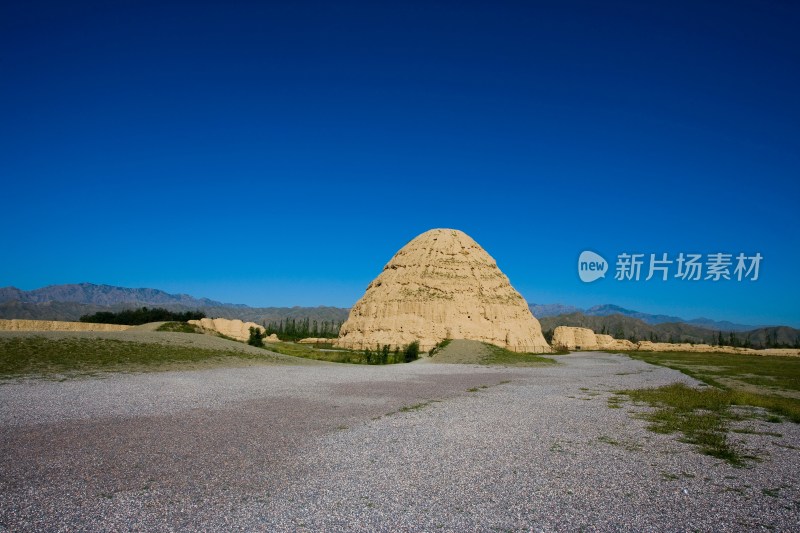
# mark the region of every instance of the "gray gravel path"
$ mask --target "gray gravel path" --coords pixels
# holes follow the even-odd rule
[[[608,408],[611,390],[694,380],[673,371],[605,353],[559,356],[560,365],[551,367],[503,368],[423,363],[375,367],[341,365],[267,366],[112,376],[63,382],[31,381],[0,384],[0,527],[15,531],[174,531],[178,530],[253,531],[530,531],[577,530],[686,531],[798,530],[800,432],[795,424],[742,423],[782,437],[731,433],[738,446],[763,458],[738,469],[699,453],[674,437],[646,432],[645,423],[627,413],[644,407]]]

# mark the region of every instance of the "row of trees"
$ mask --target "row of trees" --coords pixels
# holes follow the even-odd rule
[[[401,350],[398,346],[391,350],[390,346],[376,347],[375,351],[366,349],[362,352],[354,352],[341,362],[374,365],[380,365],[400,363],[409,363],[419,358],[420,351],[419,342],[414,341]],[[249,335],[248,344],[258,347],[264,347],[263,339],[268,335],[261,329],[254,327],[249,327]]]
[[[368,349],[364,350],[363,363],[368,364],[381,365],[399,363],[409,363],[419,358],[419,341],[414,341],[408,345],[401,351],[399,347],[395,347],[393,352],[387,344],[378,350],[377,346],[374,352]]]
[[[190,320],[197,320],[207,317],[204,313],[197,311],[175,312],[162,308],[152,308],[142,307],[142,308],[130,310],[125,310],[117,312],[98,312],[93,314],[80,316],[80,322],[92,323],[115,324],[124,325],[139,325],[148,323],[165,321],[186,322]]]
[[[307,317],[299,320],[294,318],[282,320],[275,322],[263,323],[267,334],[268,335],[275,333],[281,340],[290,340],[295,341],[301,339],[310,337],[321,338],[334,338],[338,337],[340,328],[343,322],[311,320]]]
[[[362,351],[342,352],[342,357],[339,362],[374,365],[381,365],[412,362],[420,357],[419,341],[414,341],[403,348],[397,347],[393,349],[387,345],[381,346],[376,346],[375,350],[366,349]]]
[[[746,348],[753,348],[754,344],[751,339],[752,333],[738,334],[732,331],[725,333],[718,330],[711,340],[683,339],[676,335],[670,334],[666,340],[651,332],[648,340],[655,342],[684,343],[692,343],[696,344],[701,343],[719,346],[741,347]],[[758,348],[786,348],[793,347],[784,343],[779,343],[777,331],[767,332],[763,342],[758,342]],[[795,343],[795,347],[800,347],[800,338]]]

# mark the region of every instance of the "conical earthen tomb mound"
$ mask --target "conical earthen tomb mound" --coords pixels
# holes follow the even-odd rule
[[[466,339],[486,342],[515,351],[539,353],[552,351],[542,334],[539,322],[531,313],[525,300],[511,285],[508,279],[497,266],[495,260],[472,239],[461,231],[449,229],[433,229],[418,236],[397,252],[378,277],[369,284],[364,295],[352,308],[349,317],[342,327],[336,346],[353,349],[373,349],[379,346],[401,347],[418,340],[422,350],[428,350],[444,339]]]

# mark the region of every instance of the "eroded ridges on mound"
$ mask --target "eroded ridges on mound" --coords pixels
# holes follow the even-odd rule
[[[447,338],[460,338],[484,341],[518,351],[542,352],[551,350],[542,336],[539,323],[531,314],[526,302],[496,265],[495,260],[472,239],[459,230],[435,229],[418,236],[396,253],[376,279],[370,283],[363,297],[356,303],[341,330],[338,345],[358,349],[381,345],[399,346],[418,340],[424,350]]]

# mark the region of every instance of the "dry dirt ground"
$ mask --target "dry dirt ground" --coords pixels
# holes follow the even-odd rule
[[[730,434],[737,447],[761,458],[740,469],[702,454],[673,436],[647,432],[646,422],[630,415],[647,408],[628,404],[612,410],[606,402],[614,390],[695,381],[674,371],[610,354],[582,353],[556,357],[558,365],[520,368],[441,364],[429,361],[379,367],[336,364],[276,365],[108,375],[63,381],[21,380],[0,383],[0,531],[545,531],[582,529],[605,531],[735,531],[769,529],[792,532],[799,530],[800,429],[792,423],[741,422],[761,434]]]

